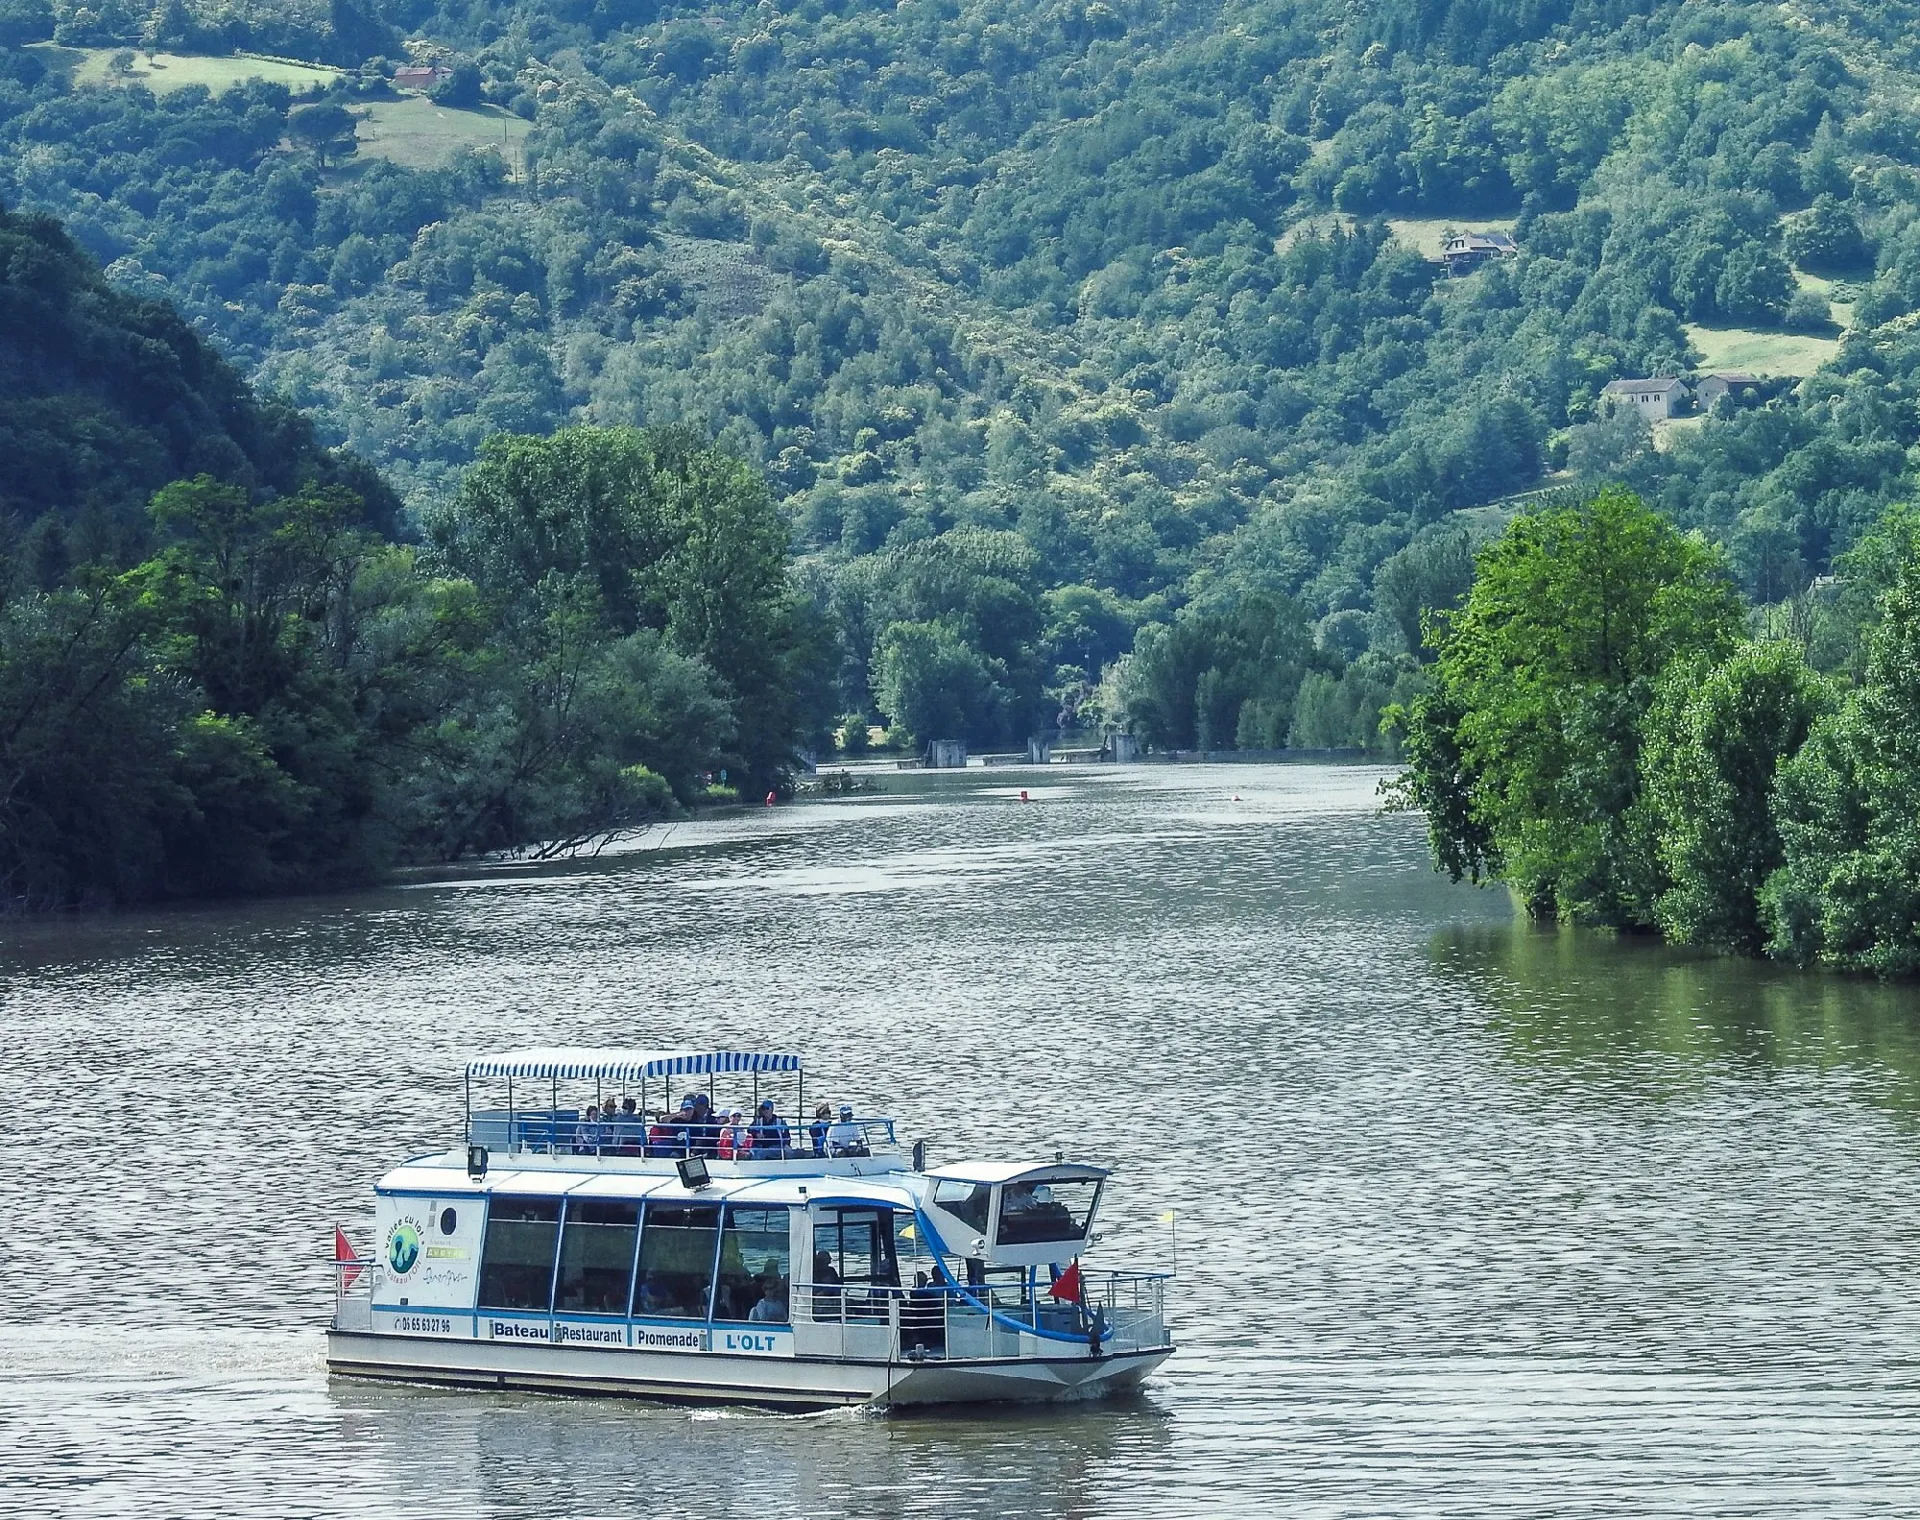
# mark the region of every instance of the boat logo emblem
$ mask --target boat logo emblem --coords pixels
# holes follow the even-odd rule
[[[411,1222],[403,1220],[394,1225],[387,1238],[387,1263],[394,1276],[406,1277],[414,1270],[421,1257],[421,1240],[418,1228]]]

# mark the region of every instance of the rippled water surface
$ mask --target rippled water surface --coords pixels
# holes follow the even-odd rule
[[[0,1511],[81,1515],[946,1516],[1909,1514],[1920,1508],[1920,996],[1515,924],[1502,896],[1449,887],[1427,870],[1415,822],[1376,815],[1371,770],[1186,768],[891,778],[892,793],[670,828],[590,863],[484,872],[348,897],[12,927],[0,939]],[[403,1153],[454,1138],[468,1054],[528,1042],[665,1044],[797,1046],[832,1096],[905,1115],[938,1158],[1068,1152],[1116,1167],[1099,1255],[1114,1265],[1177,1262],[1176,1357],[1133,1403],[994,1415],[782,1416],[330,1382],[321,1364],[331,1222],[365,1226],[371,1178]]]

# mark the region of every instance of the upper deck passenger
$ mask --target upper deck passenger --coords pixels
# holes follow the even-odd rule
[[[851,1105],[841,1104],[838,1121],[829,1128],[826,1135],[826,1147],[828,1155],[834,1157],[866,1156],[870,1154],[863,1129],[854,1119],[854,1112]]]
[[[792,1153],[791,1133],[786,1123],[778,1116],[773,1100],[769,1098],[759,1102],[750,1134],[752,1153],[756,1159],[781,1159]]]

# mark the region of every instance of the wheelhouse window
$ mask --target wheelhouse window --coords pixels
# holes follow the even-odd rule
[[[721,1241],[717,1283],[713,1314],[716,1320],[786,1324],[789,1320],[789,1292],[791,1277],[790,1211],[787,1207],[768,1208],[729,1208]]]
[[[647,1205],[640,1245],[640,1267],[633,1308],[635,1316],[707,1319],[721,1215],[719,1205]]]
[[[567,1205],[555,1292],[555,1306],[558,1311],[590,1314],[625,1315],[628,1311],[640,1210],[638,1203],[607,1200],[570,1199]]]
[[[988,1185],[948,1180],[937,1182],[933,1195],[934,1204],[970,1226],[976,1231],[983,1232],[987,1229],[991,1190]]]
[[[548,1312],[550,1308],[561,1207],[559,1198],[495,1196],[491,1201],[484,1244],[477,1304],[482,1309]]]
[[[815,1219],[813,1276],[815,1285],[813,1311],[815,1319],[885,1319],[888,1290],[900,1287],[891,1209],[823,1209]]]
[[[1100,1192],[1101,1182],[1096,1179],[1071,1179],[1058,1181],[1005,1184],[1003,1192],[996,1240],[999,1245],[1037,1244],[1078,1239],[1084,1235]]]

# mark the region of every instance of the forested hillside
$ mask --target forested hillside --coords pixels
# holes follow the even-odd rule
[[[397,503],[366,466],[316,447],[306,421],[266,404],[167,307],[118,293],[49,218],[0,213],[0,827],[0,910],[282,890],[361,881],[390,864],[517,848],[557,849],[714,794],[711,772],[733,770],[736,787],[779,784],[816,695],[817,633],[788,586],[786,526],[754,469],[686,429],[584,429],[490,440],[457,494],[430,514],[426,546],[389,538]]]
[[[833,645],[830,707],[999,744],[1059,718],[1125,721],[1161,745],[1376,744],[1379,707],[1422,681],[1419,612],[1463,593],[1471,548],[1503,515],[1476,510],[1547,481],[1626,481],[1680,523],[1723,541],[1748,596],[1771,603],[1801,592],[1909,486],[1920,282],[1920,124],[1908,8],[1717,3],[1327,3],[1028,0],[618,7],[579,0],[380,0],[307,9],[175,0],[157,9],[6,0],[0,34],[0,199],[59,213],[123,291],[163,293],[260,381],[380,467],[419,522],[449,503],[490,433],[542,434],[567,424],[693,424],[762,469],[789,525],[801,593]],[[444,62],[443,106],[531,122],[524,145],[402,166],[342,113],[392,110],[386,75],[406,56]],[[321,95],[77,82],[75,48],[284,51],[347,70]],[[1683,374],[1719,350],[1794,356],[1734,410],[1653,432],[1636,416],[1600,417],[1600,387],[1618,376]],[[1421,239],[1498,221],[1521,251],[1449,280]]]

